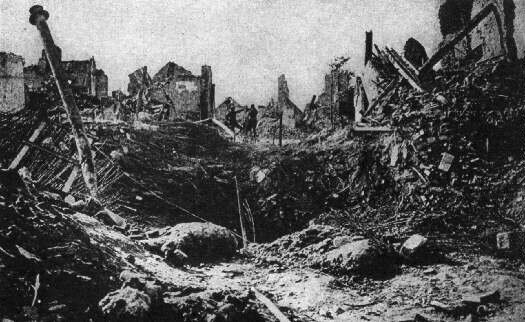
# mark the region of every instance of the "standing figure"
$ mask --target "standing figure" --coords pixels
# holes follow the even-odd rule
[[[257,136],[257,116],[258,112],[254,105],[252,104],[248,112],[248,118],[246,128],[246,132],[247,134],[251,132],[253,138],[255,139]]]
[[[228,107],[228,112],[226,115],[226,124],[235,134],[235,129],[237,128],[242,130],[242,126],[237,122],[237,113],[241,111],[235,111],[235,107],[233,103],[233,100],[229,96],[226,103]]]

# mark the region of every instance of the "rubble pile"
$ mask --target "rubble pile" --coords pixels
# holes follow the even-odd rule
[[[114,254],[108,253],[93,245],[88,235],[69,215],[74,213],[59,195],[48,192],[29,182],[22,180],[15,171],[1,171],[0,176],[0,236],[0,282],[2,286],[0,293],[0,316],[14,320],[76,320],[101,319],[95,303],[114,286],[113,279],[122,263]]]
[[[436,216],[427,225],[436,221],[449,222],[441,228],[450,229],[459,225],[475,226],[483,216],[491,222],[501,216],[498,188],[502,183],[498,176],[501,172],[500,167],[516,158],[521,158],[523,151],[523,123],[525,116],[522,63],[508,63],[502,60],[492,60],[475,65],[471,68],[452,72],[445,70],[436,75],[436,85],[430,93],[419,94],[409,88],[400,88],[389,104],[383,105],[383,109],[375,112],[370,118],[382,125],[390,125],[396,129],[393,133],[382,137],[382,162],[390,167],[399,194],[396,212],[430,213]],[[429,229],[436,230],[440,226],[432,225]]]
[[[374,126],[391,129],[385,132],[369,133],[354,132],[350,129],[332,131],[326,130],[308,137],[298,148],[286,150],[279,156],[269,157],[269,161],[260,160],[257,166],[266,170],[255,188],[259,197],[257,216],[264,217],[281,229],[275,235],[289,233],[313,219],[318,223],[341,225],[366,236],[382,236],[395,241],[406,237],[413,233],[432,234],[441,233],[456,236],[474,236],[480,239],[489,230],[511,230],[517,228],[516,222],[506,217],[506,193],[517,188],[504,183],[509,166],[522,158],[525,109],[523,87],[522,62],[508,63],[501,59],[494,59],[457,70],[444,70],[437,72],[433,87],[425,92],[419,92],[407,83],[401,82],[393,94],[365,119]]]

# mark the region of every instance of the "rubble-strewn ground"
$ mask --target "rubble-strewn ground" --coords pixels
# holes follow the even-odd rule
[[[61,166],[43,152],[29,155],[20,172],[8,171],[0,172],[0,302],[0,317],[13,320],[92,320],[269,321],[276,320],[251,291],[252,286],[267,295],[293,321],[522,321],[525,317],[525,267],[523,263],[523,146],[520,135],[525,129],[521,64],[494,60],[446,75],[438,73],[432,92],[418,93],[402,82],[389,104],[369,116],[374,125],[391,126],[393,131],[363,134],[348,127],[316,132],[280,149],[267,144],[234,144],[206,125],[183,122],[94,123],[87,126],[101,174],[101,203],[83,201],[80,176],[71,194],[60,192],[58,179],[49,187],[50,174],[41,171]],[[8,163],[17,151],[25,132],[36,124],[35,117],[25,114],[15,120],[5,115],[0,120],[4,134],[12,123],[20,137],[2,141],[2,163]],[[67,130],[48,129],[40,143],[56,154],[70,152]],[[260,242],[232,255],[236,244],[241,245],[238,206],[248,215],[247,238]],[[209,224],[178,224],[205,220],[224,227]],[[59,128],[56,108],[49,118]]]

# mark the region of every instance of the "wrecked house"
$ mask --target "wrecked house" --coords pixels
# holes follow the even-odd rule
[[[367,32],[365,48],[365,66],[364,71],[356,80],[356,88],[354,96],[354,101],[356,108],[356,121],[358,122],[377,106],[388,108],[386,104],[401,80],[407,82],[418,91],[423,91],[428,80],[432,79],[433,67],[440,61],[443,68],[453,68],[457,66],[474,62],[481,62],[500,57],[512,61],[517,59],[516,43],[513,35],[514,31],[515,6],[513,0],[447,0],[442,2],[439,11],[440,28],[443,38],[438,50],[429,58],[424,48],[417,40],[411,38],[406,42],[403,57],[393,49],[386,47],[382,50],[373,45],[371,32]]]
[[[11,53],[0,52],[0,112],[15,112],[24,108],[25,104],[25,97],[24,86],[23,69],[24,61],[22,57]]]
[[[126,95],[119,89],[120,90],[116,90],[112,91],[111,96],[113,99],[119,102],[122,102],[126,97]]]
[[[298,126],[302,121],[304,117],[304,113],[290,100],[289,95],[289,90],[286,79],[283,73],[278,79],[278,98],[277,107],[280,113],[282,111],[283,125],[287,127],[294,128]]]
[[[57,56],[59,57],[61,66],[63,70],[67,81],[76,93],[92,96],[100,99],[108,96],[108,78],[103,70],[97,69],[94,56],[87,60],[82,60],[62,61],[62,52],[60,48],[56,46]],[[29,91],[38,91],[42,89],[45,81],[51,76],[51,70],[43,50],[42,54],[37,64],[25,67],[23,72],[25,83]]]
[[[183,67],[171,62],[162,67],[151,79],[146,67],[137,70],[129,75],[130,82],[128,86],[128,92],[130,96],[140,96],[140,103],[137,103],[138,109],[142,109],[142,104],[159,105],[164,106],[167,113],[163,117],[170,120],[179,119],[188,119],[193,120],[210,118],[214,113],[214,95],[215,87],[212,81],[212,72],[210,66],[202,66],[201,75],[199,76],[194,75]]]
[[[488,8],[491,12],[464,38],[444,57],[442,64],[444,67],[452,66],[457,62],[468,60],[476,61],[481,60],[485,60],[502,55],[512,60],[517,59],[517,50],[514,33],[515,3],[511,0],[445,0],[441,5],[439,11],[440,28],[443,36],[443,42],[450,40],[459,32],[467,27],[468,23],[478,15],[483,9]]]

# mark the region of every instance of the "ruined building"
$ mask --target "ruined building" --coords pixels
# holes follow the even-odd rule
[[[102,69],[97,69],[94,56],[87,60],[82,60],[62,61],[61,49],[56,47],[58,55],[66,79],[72,88],[74,92],[92,96],[100,98],[104,98],[108,96],[108,78]],[[52,73],[43,49],[42,55],[37,64],[25,67],[23,71],[25,83],[29,91],[37,91],[42,88],[44,82]]]
[[[0,52],[0,112],[15,112],[24,108],[25,104],[23,69],[24,61],[22,57],[11,53]]]
[[[495,9],[466,37],[446,56],[442,63],[445,66],[454,65],[455,62],[467,60],[484,60],[503,55],[512,60],[517,59],[517,49],[514,37],[514,29],[515,7],[513,0],[443,0],[439,10],[440,29],[445,41],[453,37],[458,32],[465,28],[470,20],[478,14],[481,10],[489,5],[493,5]]]
[[[325,75],[325,81],[324,92],[318,96],[317,105],[324,107],[329,107],[333,108],[333,112],[348,116],[353,115],[353,95],[354,91],[355,75],[348,70],[340,69],[333,69],[331,72]]]
[[[283,113],[283,125],[289,127],[293,128],[299,125],[302,120],[304,115],[302,111],[290,100],[289,95],[289,91],[286,79],[284,74],[279,76],[278,81],[278,98],[277,107],[278,111]]]
[[[215,86],[212,82],[212,72],[210,66],[202,66],[201,75],[197,77],[183,67],[171,62],[162,67],[152,78],[148,75],[147,66],[137,70],[129,75],[128,94],[131,96],[139,96],[143,93],[141,100],[146,100],[152,104],[161,104],[168,107],[168,119],[173,120],[178,118],[187,119],[205,119],[214,115],[214,96]]]

